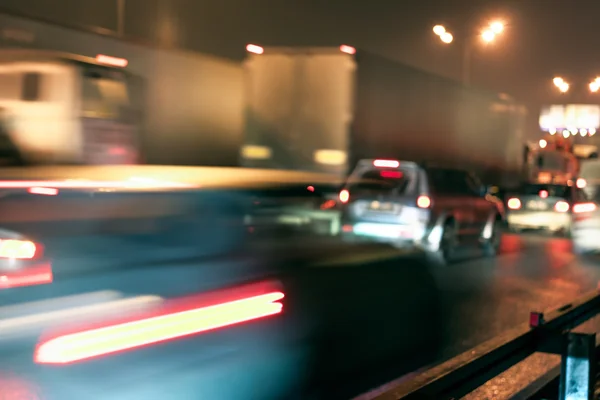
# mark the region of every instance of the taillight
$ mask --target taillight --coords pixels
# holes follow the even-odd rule
[[[512,198],[508,200],[507,204],[509,209],[516,210],[520,209],[522,205],[520,200],[516,198]]]
[[[431,205],[431,199],[427,196],[419,196],[417,199],[417,205],[419,208],[426,209],[430,207]]]
[[[541,190],[539,193],[539,197],[545,199],[546,197],[547,199],[549,195],[548,191],[544,190]]]
[[[373,165],[376,167],[383,168],[397,168],[400,166],[400,162],[396,160],[383,160],[379,159],[373,161]]]
[[[341,203],[346,203],[349,201],[350,195],[349,191],[345,189],[339,192],[339,199]]]
[[[37,245],[33,242],[24,240],[5,239],[0,241],[0,261],[2,258],[6,259],[29,260],[36,258],[41,254],[41,246]]]
[[[593,212],[597,210],[597,205],[594,203],[578,203],[573,206],[573,213],[577,214]]]
[[[568,203],[564,201],[558,201],[555,205],[554,210],[555,208],[555,211],[563,213],[569,211],[570,207]]]
[[[381,171],[380,174],[381,177],[384,178],[401,179],[403,176],[402,172],[398,171]]]
[[[229,300],[215,301],[214,296],[208,296],[212,301],[194,301],[185,303],[185,307],[167,307],[159,312],[141,318],[131,319],[110,325],[106,325],[59,336],[38,344],[34,356],[34,362],[41,364],[65,364],[157,343],[201,333],[281,313],[284,305],[280,302],[284,297],[284,293],[278,290],[260,291],[250,296],[247,291],[244,297],[237,296]],[[223,297],[217,294],[217,298]]]
[[[28,189],[28,192],[32,194],[45,195],[53,196],[58,195],[59,191],[55,188],[43,187],[32,187]]]

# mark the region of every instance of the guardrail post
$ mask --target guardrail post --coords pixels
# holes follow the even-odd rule
[[[595,354],[596,334],[575,333],[569,332],[567,336],[561,359],[560,395],[559,400],[594,400],[595,375],[595,365],[596,359]]]

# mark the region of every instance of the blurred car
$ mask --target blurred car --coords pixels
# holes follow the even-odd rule
[[[511,231],[518,232],[527,229],[548,231],[556,234],[569,235],[571,230],[572,208],[575,201],[576,186],[567,184],[553,184],[527,183],[513,193],[507,196],[507,216],[508,226]]]
[[[585,191],[586,195],[593,198],[600,185],[600,160],[594,159],[589,159],[585,160],[582,160],[580,169],[579,178],[577,181],[577,186]]]
[[[285,230],[269,229],[267,220],[280,225],[277,214],[306,215],[306,210],[322,204],[307,187],[326,179],[316,174],[230,169],[129,166],[123,167],[55,168],[0,171],[0,220],[8,232],[15,232],[10,253],[0,245],[0,255],[52,260],[52,281],[0,288],[0,398],[18,392],[25,398],[107,400],[161,400],[165,399],[272,400],[318,398],[348,398],[435,360],[444,346],[445,318],[435,280],[421,253],[405,254],[388,246],[375,244],[348,245],[322,229],[320,217],[314,228]],[[247,223],[247,215],[259,213],[263,234],[256,236]],[[38,244],[43,253],[32,252],[31,243]],[[31,266],[27,258],[19,271]],[[394,318],[390,319],[389,308],[394,308]],[[410,268],[396,268],[400,262]]]
[[[442,264],[452,260],[459,247],[470,246],[482,247],[491,255],[496,254],[501,239],[503,219],[503,211],[496,201],[491,201],[486,189],[474,175],[462,170],[425,166],[410,161],[376,160],[361,160],[340,193],[340,201],[346,204],[342,219],[342,235],[348,240],[373,240],[392,244],[399,247],[416,247],[424,249],[433,260]]]
[[[600,252],[600,191],[595,187],[585,187],[576,191],[576,202],[573,207],[573,211],[572,228],[571,232],[573,245],[573,251],[577,254],[583,255]]]

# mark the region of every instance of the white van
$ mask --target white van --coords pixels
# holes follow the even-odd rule
[[[585,185],[583,189],[586,194],[588,198],[594,198],[597,191],[600,186],[600,160],[596,159],[592,159],[588,160],[581,161],[580,173],[579,177],[585,182],[584,185]]]
[[[528,160],[528,181],[547,184],[551,183],[560,184],[565,184],[569,181],[576,179],[579,172],[579,161],[574,155],[564,150],[546,149],[540,149],[530,153]]]
[[[130,77],[124,70],[125,60],[100,55],[96,59],[46,51],[20,50],[0,50],[0,108],[2,116],[0,131],[6,132],[27,163],[42,164],[133,164],[139,161],[138,141],[139,114],[132,98]]]

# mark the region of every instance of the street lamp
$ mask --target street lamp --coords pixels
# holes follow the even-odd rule
[[[490,24],[490,29],[493,33],[498,34],[502,33],[504,30],[504,25],[502,22],[496,21]]]
[[[558,88],[560,92],[564,93],[568,92],[568,91],[570,87],[569,83],[566,82],[563,78],[559,77],[555,77],[553,80],[553,84]]]
[[[462,71],[463,82],[467,85],[470,83],[470,74],[472,59],[472,48],[474,41],[472,37],[468,37],[464,43],[464,47]],[[502,22],[496,21],[489,24],[478,36],[486,43],[491,43],[504,31],[505,26]],[[454,38],[451,32],[450,33],[444,25],[434,25],[433,30],[434,34],[439,37],[442,42],[446,44],[452,43]]]
[[[444,33],[440,35],[440,40],[444,43],[448,44],[452,43],[453,39],[453,35],[452,34],[448,32],[444,32]]]
[[[589,84],[589,88],[592,93],[597,93],[600,89],[600,77],[597,77],[596,79]]]
[[[441,25],[437,25],[433,27],[433,31],[435,35],[442,37],[440,36],[447,32],[446,31],[445,27]]]

